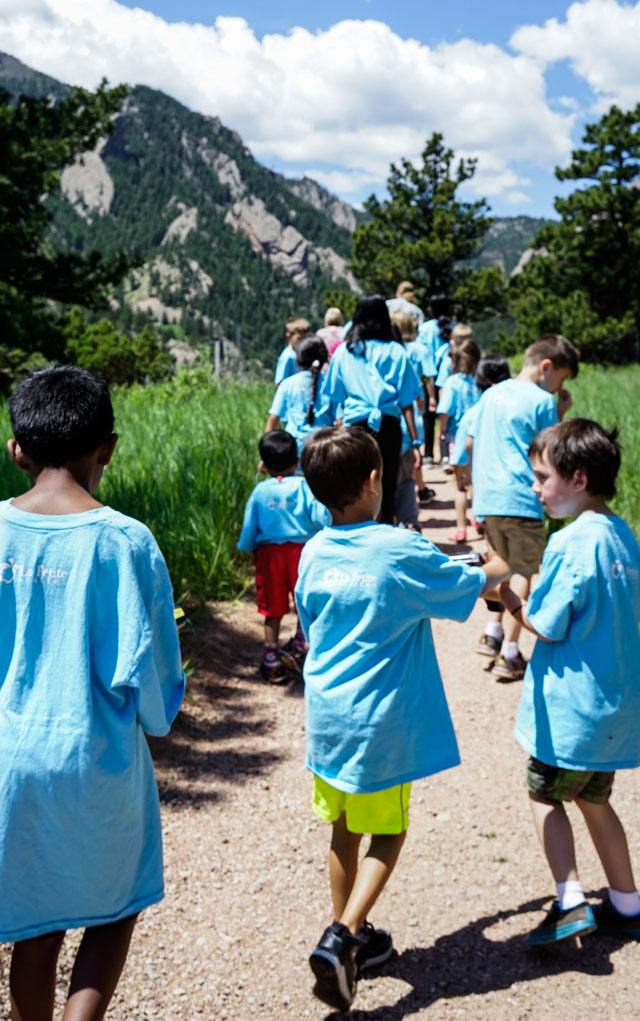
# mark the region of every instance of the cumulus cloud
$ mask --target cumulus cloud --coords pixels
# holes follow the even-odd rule
[[[639,102],[638,72],[640,29],[640,2],[631,5],[613,0],[587,0],[570,4],[563,21],[553,17],[542,26],[524,26],[513,34],[510,44],[522,55],[535,60],[542,66],[567,59],[575,73],[587,81],[596,96],[594,111],[600,113],[615,102],[624,108],[634,107]]]
[[[427,137],[435,130],[442,132],[448,146],[478,158],[478,171],[470,192],[498,196],[520,192],[530,183],[516,172],[516,163],[528,162],[546,170],[566,161],[570,153],[574,110],[552,110],[546,97],[544,67],[534,37],[521,35],[516,54],[466,38],[432,47],[398,35],[382,22],[344,20],[323,31],[311,32],[302,28],[258,38],[243,17],[218,17],[212,25],[170,24],[150,12],[127,8],[112,0],[0,0],[2,47],[35,68],[72,83],[93,88],[104,75],[112,82],[142,83],[163,90],[197,111],[220,117],[225,124],[238,131],[259,159],[297,166],[345,195],[354,194],[360,187],[385,181],[390,160],[417,158]],[[588,0],[592,3],[610,5],[611,0]]]

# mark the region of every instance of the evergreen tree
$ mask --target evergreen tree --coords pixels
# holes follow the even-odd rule
[[[583,356],[592,360],[621,360],[631,355],[640,327],[640,162],[640,104],[626,113],[614,106],[595,124],[587,125],[583,139],[585,147],[574,151],[570,165],[565,169],[556,169],[557,179],[577,181],[579,185],[567,198],[557,198],[554,206],[562,219],[543,228],[532,242],[537,254],[513,282],[511,304],[519,323],[516,342],[521,346],[545,332],[561,332],[568,336],[581,348]]]
[[[43,299],[96,305],[104,296],[106,286],[121,278],[128,265],[121,254],[105,260],[95,250],[83,256],[74,251],[59,251],[51,247],[47,234],[53,214],[45,201],[58,187],[60,172],[79,153],[92,147],[100,136],[111,132],[111,117],[121,104],[127,88],[107,89],[104,81],[94,94],[82,89],[71,90],[66,97],[53,102],[49,97],[37,98],[20,95],[14,101],[6,90],[0,90],[0,340],[11,347],[36,348],[56,355],[60,346],[60,333]]]
[[[501,309],[502,274],[498,268],[471,270],[463,264],[477,252],[493,220],[487,216],[489,208],[484,198],[473,203],[461,202],[456,197],[457,188],[475,175],[476,160],[462,158],[454,168],[454,151],[446,148],[441,134],[435,132],[426,143],[419,167],[404,158],[398,166],[391,164],[387,187],[390,197],[381,202],[373,195],[363,204],[372,219],[354,230],[352,270],[364,288],[388,296],[393,294],[398,282],[404,279],[413,281],[423,302],[433,293],[446,293],[452,298],[458,315],[469,316]]]

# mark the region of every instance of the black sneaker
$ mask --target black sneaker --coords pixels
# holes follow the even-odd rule
[[[432,502],[436,495],[436,491],[428,487],[423,487],[418,490],[418,500],[421,505],[427,505]]]
[[[592,910],[586,901],[572,908],[564,910],[560,909],[559,902],[555,899],[546,917],[526,938],[527,944],[531,946],[542,946],[561,941],[574,936],[584,935],[596,931],[596,924]]]
[[[597,932],[603,934],[640,939],[640,913],[630,916],[623,915],[614,908],[609,899],[593,907],[593,914],[597,927]]]
[[[345,925],[335,921],[325,931],[309,959],[310,966],[316,978],[316,982],[313,991],[314,995],[323,1002],[340,1011],[348,1010],[355,996],[357,975],[356,956],[363,942],[359,935],[353,935]]]
[[[359,948],[356,954],[357,978],[367,969],[373,968],[382,964],[390,958],[393,952],[393,946],[391,934],[387,930],[374,928],[366,919],[357,935],[364,941],[364,945]]]

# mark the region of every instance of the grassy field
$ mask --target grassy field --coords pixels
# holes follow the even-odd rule
[[[170,382],[114,392],[114,402],[118,443],[112,464],[107,468],[97,496],[101,501],[145,522],[153,531],[167,560],[177,598],[189,602],[234,596],[247,584],[247,554],[241,556],[235,549],[247,497],[258,478],[258,440],[264,427],[273,391],[272,383],[227,381],[218,383],[203,372],[187,373]],[[5,441],[10,432],[7,408],[0,408],[0,500],[16,494],[28,487],[28,479],[14,468],[5,450]]]
[[[171,382],[115,392],[116,427],[120,437],[112,465],[107,469],[98,496],[102,501],[145,522],[152,529],[166,557],[177,597],[188,602],[236,596],[248,583],[248,557],[235,551],[246,498],[257,480],[258,443],[273,393],[272,383],[215,382],[203,371],[183,374]],[[640,417],[637,411],[640,395],[640,365],[602,370],[591,366],[583,367],[577,380],[568,384],[575,398],[571,414],[594,418],[606,427],[618,425],[623,446],[623,461],[613,508],[624,517],[640,537]],[[4,447],[10,429],[6,407],[0,405],[0,500],[25,490],[29,481],[12,466]]]

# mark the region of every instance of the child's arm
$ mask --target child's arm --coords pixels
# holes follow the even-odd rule
[[[500,599],[506,609],[522,627],[534,634],[535,636],[543,641],[548,642],[553,641],[539,633],[530,623],[526,617],[521,600],[511,588],[508,581],[503,581],[499,587]]]
[[[278,415],[274,414],[269,414],[267,420],[264,431],[265,434],[273,430],[277,429],[280,423],[280,419]]]
[[[501,583],[506,583],[505,581],[512,573],[507,563],[495,554],[481,567],[485,575],[486,582],[480,594],[483,597]]]

